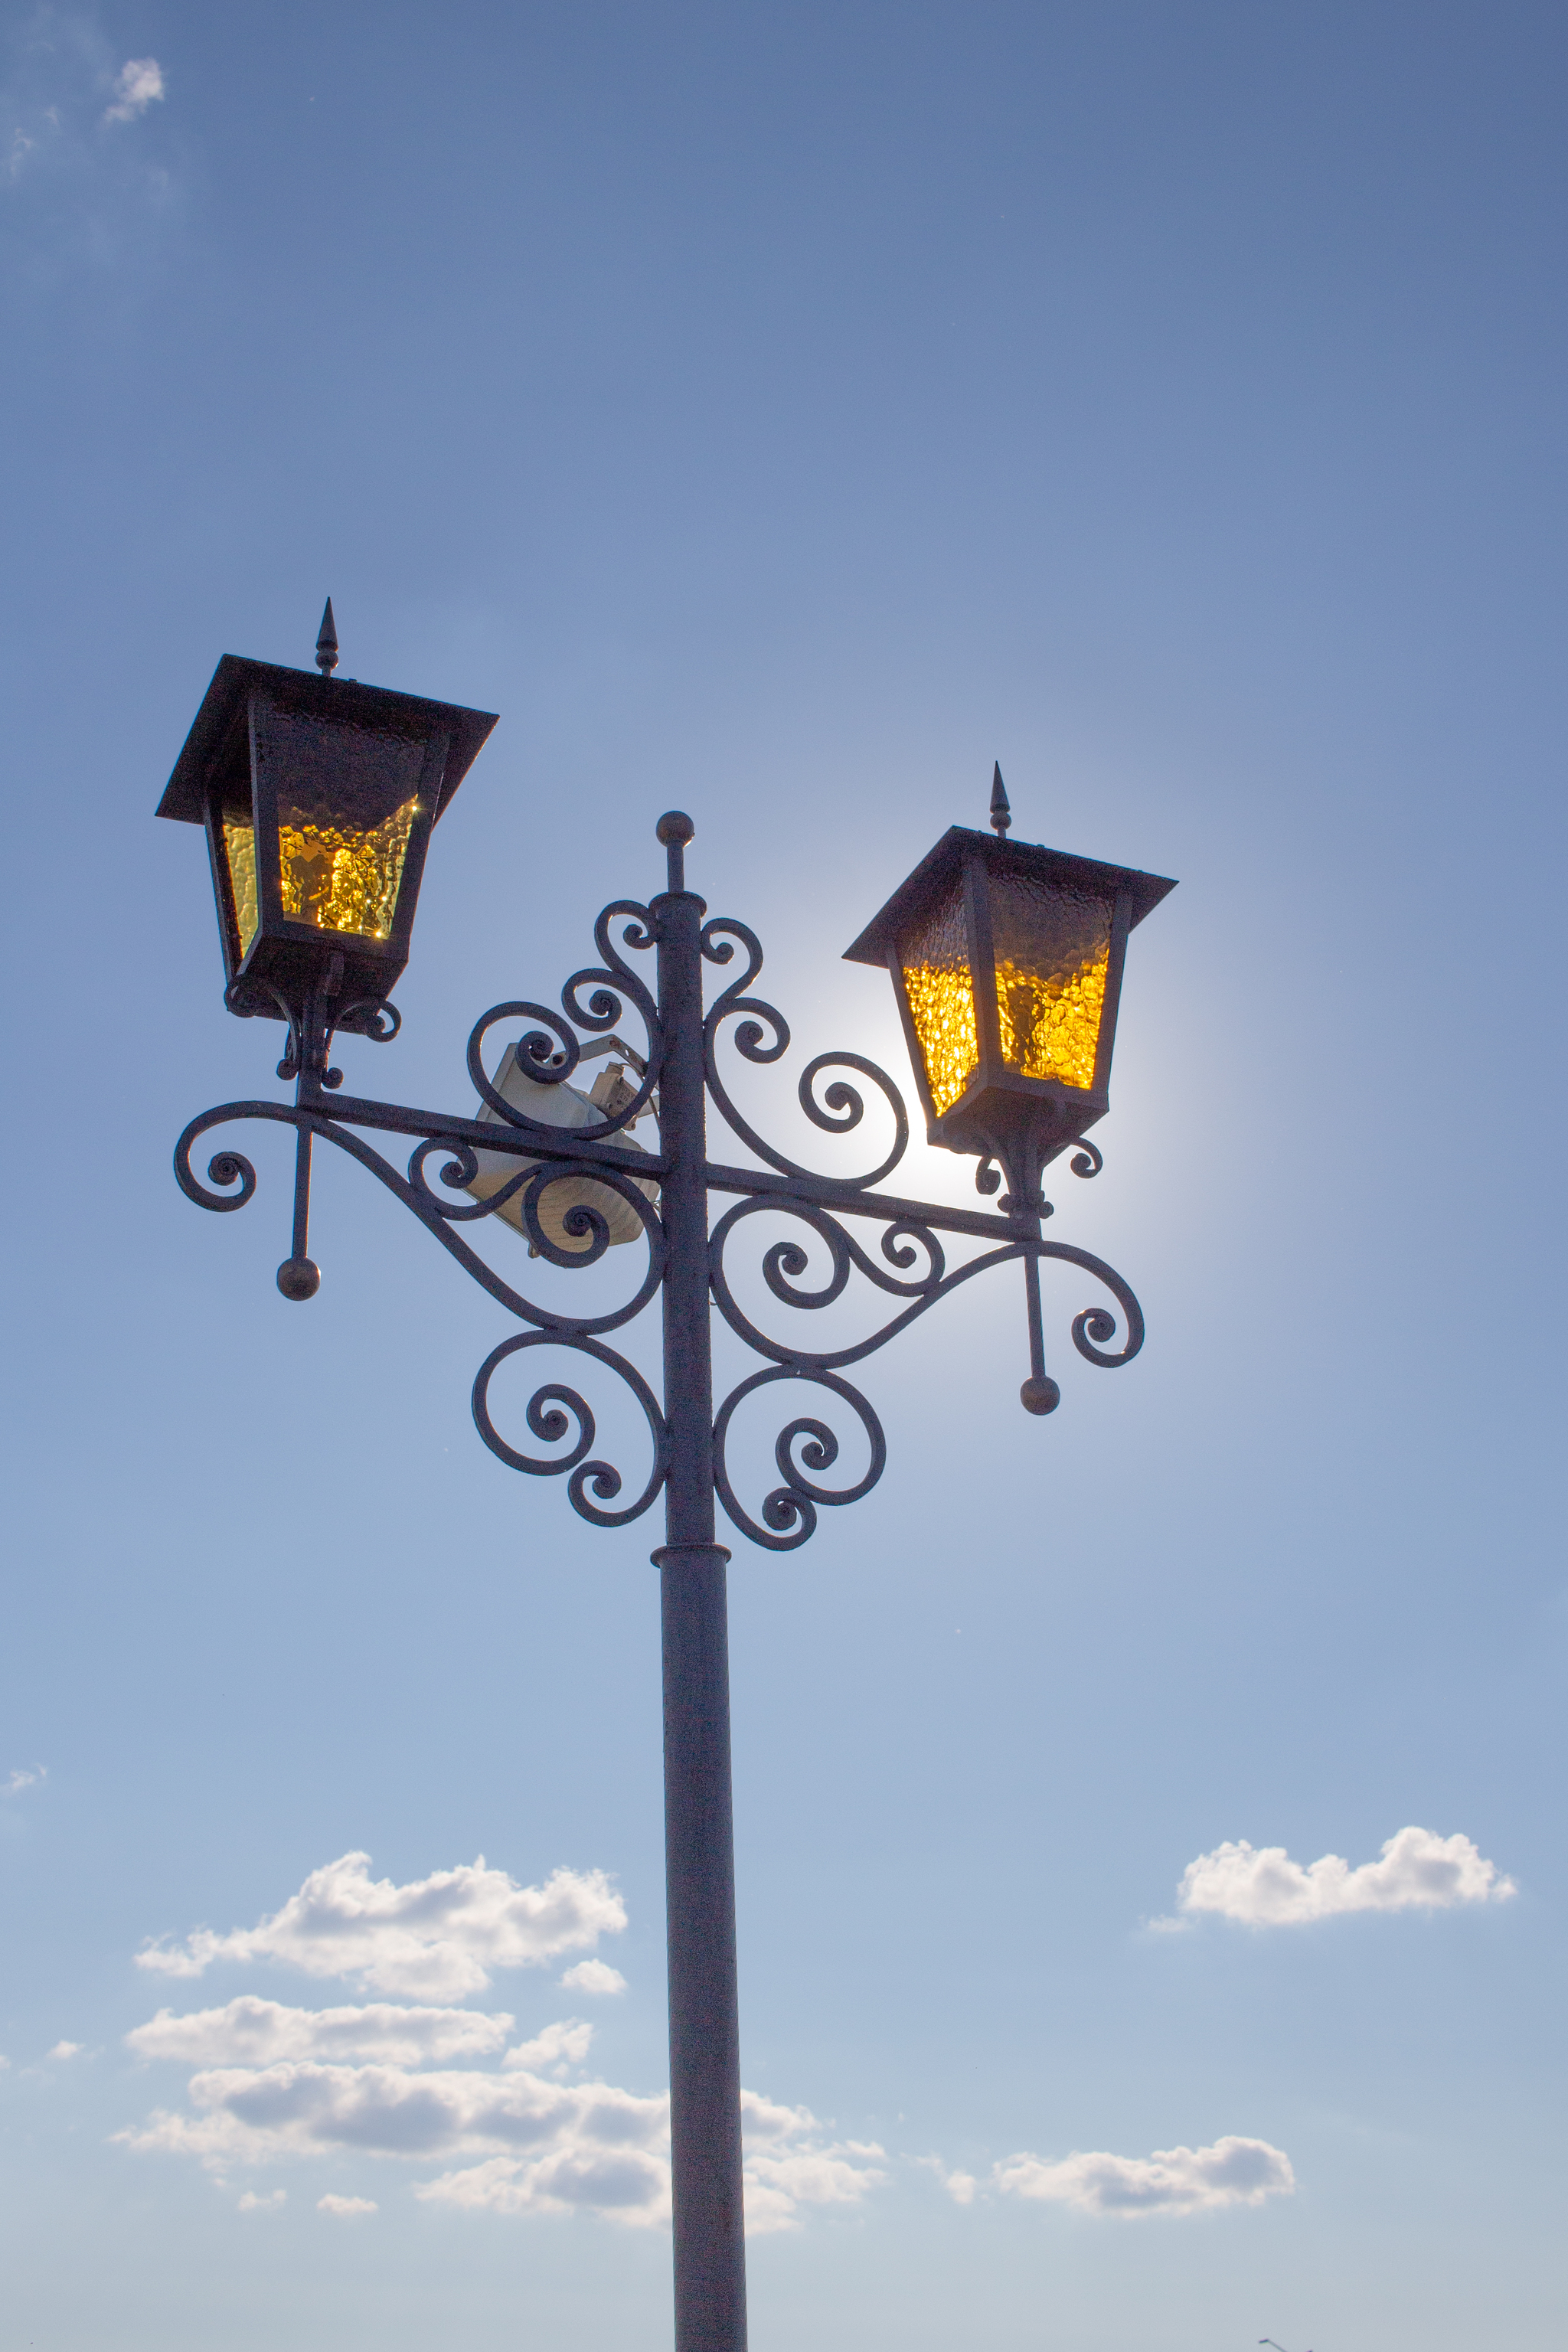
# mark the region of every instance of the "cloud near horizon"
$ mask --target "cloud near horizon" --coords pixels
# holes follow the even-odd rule
[[[1263,2140],[1229,2136],[1205,2147],[1157,2150],[1148,2158],[1125,2158],[1108,2152],[1076,2152],[1054,2163],[1025,2152],[1002,2159],[993,2168],[992,2181],[999,2194],[1058,2204],[1096,2218],[1140,2219],[1156,2214],[1184,2215],[1259,2204],[1271,2196],[1294,2194],[1296,2183],[1288,2156]],[[955,2175],[948,2185],[960,2203],[971,2200],[974,2187],[967,2175]]]
[[[1186,1865],[1177,1893],[1178,1919],[1152,1923],[1158,1927],[1178,1926],[1198,1914],[1212,1914],[1253,1926],[1289,1926],[1362,1911],[1434,1910],[1510,1899],[1518,1888],[1461,1833],[1446,1838],[1411,1824],[1384,1843],[1380,1860],[1352,1869],[1343,1858],[1330,1853],[1305,1866],[1292,1860],[1284,1847],[1257,1849],[1245,1841],[1224,1843]]]
[[[557,1868],[542,1886],[519,1886],[504,1871],[487,1868],[484,1859],[404,1885],[369,1878],[370,1855],[353,1851],[311,1873],[279,1911],[255,1926],[222,1934],[198,1928],[180,1946],[158,1937],[135,1957],[138,1967],[180,1979],[195,1978],[217,1961],[269,1961],[316,1977],[340,1977],[377,1990],[451,2000],[488,1988],[493,1969],[540,1965],[626,1929],[626,1906],[604,1872]]]
[[[669,2215],[668,2103],[667,2095],[642,2095],[602,2082],[564,2079],[585,2057],[593,2028],[565,2020],[506,2054],[500,2072],[416,2068],[384,2063],[352,2065],[288,2058],[262,2066],[205,2066],[189,2082],[194,2115],[162,2110],[113,2137],[138,2153],[183,2153],[221,2174],[235,2166],[344,2154],[424,2161],[477,2158],[415,2187],[421,2200],[510,2215],[584,2211],[629,2226],[658,2226]],[[883,2153],[875,2144],[829,2140],[811,2113],[742,2093],[747,2228],[753,2235],[795,2227],[809,2208],[855,2203],[887,2179],[873,2161]],[[142,2054],[176,2057],[216,2043],[238,2003],[187,2020],[162,2015],[127,2038]],[[239,2029],[251,2034],[258,2021],[245,2017]]]
[[[153,1943],[136,1957],[141,1968],[193,1979],[219,1960],[262,1960],[385,1989],[442,1993],[446,2000],[405,2005],[382,2000],[306,2009],[248,1994],[184,2015],[165,2008],[124,2038],[137,2058],[192,2067],[185,2111],[163,2107],[113,2137],[132,2151],[192,2156],[216,2174],[289,2160],[352,2156],[447,2166],[413,2190],[426,2201],[504,2214],[585,2212],[634,2227],[663,2224],[669,2214],[668,2098],[582,2078],[595,2029],[577,2018],[561,2019],[515,2043],[513,2016],[451,2005],[488,1984],[492,1969],[536,1964],[626,1928],[626,1908],[604,1872],[558,1870],[541,1886],[521,1887],[480,1860],[402,1886],[369,1878],[369,1856],[353,1852],[310,1874],[298,1894],[253,1928]],[[754,2234],[795,2227],[812,2208],[852,2205],[886,2180],[875,2144],[835,2139],[809,2111],[742,2093],[747,2229]],[[591,1960],[567,1969],[563,1982],[591,1994],[624,1991],[620,1972]],[[365,2200],[328,2194],[319,2210],[341,2215],[366,2210]],[[247,2190],[245,2210],[278,2201]]]

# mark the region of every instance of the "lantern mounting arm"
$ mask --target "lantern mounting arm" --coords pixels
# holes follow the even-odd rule
[[[257,1099],[219,1104],[191,1121],[175,1148],[176,1180],[194,1203],[216,1212],[245,1207],[258,1188],[252,1163],[231,1148],[213,1156],[204,1183],[192,1164],[193,1147],[213,1129],[251,1119],[293,1127],[296,1138],[292,1255],[279,1269],[279,1288],[294,1300],[312,1296],[320,1277],[308,1254],[311,1150],[318,1141],[346,1152],[399,1199],[476,1283],[524,1328],[492,1349],[475,1380],[471,1408],[480,1437],[501,1461],[531,1475],[563,1475],[572,1507],[593,1525],[622,1527],[649,1509],[671,1477],[670,1403],[606,1338],[640,1314],[668,1280],[667,1220],[649,1197],[679,1167],[680,1141],[661,1133],[656,1149],[639,1150],[624,1131],[645,1114],[660,1118],[658,1088],[669,1049],[658,1004],[624,950],[665,946],[664,899],[648,908],[624,898],[605,908],[594,929],[603,963],[573,975],[561,992],[561,1012],[521,999],[490,1007],[468,1038],[468,1070],[488,1109],[483,1118],[343,1093],[342,1073],[330,1066],[333,1031],[352,1012],[363,1034],[387,1043],[399,1025],[394,1006],[335,1003],[342,968],[331,958],[305,1003],[292,1010],[279,1076],[295,1080],[294,1102]],[[870,1402],[843,1376],[973,1277],[1016,1261],[1023,1268],[1031,1371],[1021,1394],[1031,1412],[1049,1412],[1059,1395],[1046,1370],[1039,1266],[1048,1260],[1088,1273],[1110,1294],[1121,1320],[1105,1306],[1083,1309],[1070,1324],[1077,1353],[1107,1369],[1129,1361],[1143,1343],[1143,1318],[1131,1290],[1104,1261],[1040,1232],[1051,1212],[1026,1146],[982,1158],[974,1181],[983,1196],[1008,1187],[994,1211],[924,1201],[878,1189],[908,1149],[909,1118],[895,1082],[865,1056],[847,1051],[816,1055],[801,1075],[796,1099],[816,1128],[843,1136],[862,1123],[868,1091],[891,1118],[892,1145],[875,1167],[846,1178],[804,1168],[759,1133],[732,1099],[716,1052],[722,1035],[751,1064],[776,1063],[791,1045],[784,1015],[750,992],[763,960],[755,934],[732,918],[704,922],[697,942],[700,961],[725,966],[742,950],[742,967],[700,1015],[703,1091],[727,1126],[764,1165],[744,1167],[700,1155],[693,1169],[704,1197],[730,1196],[709,1229],[707,1287],[711,1309],[762,1362],[720,1402],[711,1426],[713,1490],[740,1531],[766,1549],[794,1549],[812,1535],[821,1507],[847,1505],[870,1491],[886,1465],[886,1440]],[[611,1244],[606,1215],[581,1198],[547,1232],[539,1207],[551,1183],[588,1174],[637,1216],[647,1261],[628,1297],[594,1316],[531,1297],[495,1271],[459,1230],[511,1204],[532,1256],[569,1272],[599,1263]],[[640,1410],[649,1441],[648,1470],[623,1506],[621,1473],[595,1454],[595,1418],[584,1395],[557,1381],[537,1387],[523,1410],[528,1431],[553,1453],[524,1453],[498,1430],[489,1406],[491,1378],[510,1358],[543,1346],[566,1349],[615,1374]],[[763,1387],[802,1381],[858,1421],[867,1459],[861,1475],[835,1488],[821,1480],[839,1456],[839,1434],[814,1413],[795,1417],[774,1442],[780,1482],[752,1513],[738,1496],[725,1457],[735,1412]],[[812,1312],[835,1306],[855,1277],[892,1303],[887,1319],[867,1335],[815,1350],[765,1330],[738,1301],[726,1261],[737,1234],[758,1213],[792,1220],[800,1237],[769,1242],[761,1257],[762,1284],[779,1307]],[[637,1079],[621,1108],[578,1129],[533,1118],[502,1096],[486,1068],[485,1036],[500,1021],[529,1024],[513,1046],[518,1066],[540,1086],[563,1085],[581,1062],[618,1051]],[[518,1165],[486,1198],[471,1195],[480,1155]],[[414,1147],[402,1171],[370,1137],[405,1137]],[[1080,1178],[1100,1171],[1099,1150],[1082,1140],[1070,1164]],[[985,1245],[949,1266],[940,1235]],[[630,1011],[647,1030],[646,1050],[628,1046],[620,1032]],[[812,1248],[827,1258],[821,1279],[808,1273]],[[855,1237],[863,1220],[883,1229],[875,1242]]]

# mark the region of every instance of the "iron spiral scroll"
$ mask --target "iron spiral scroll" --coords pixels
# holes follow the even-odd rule
[[[216,1213],[245,1208],[258,1190],[254,1163],[226,1143],[197,1175],[192,1153],[212,1129],[251,1118],[291,1128],[296,1135],[294,1251],[278,1276],[286,1297],[309,1297],[320,1277],[306,1254],[311,1150],[318,1141],[348,1154],[397,1197],[473,1281],[521,1327],[489,1351],[475,1378],[470,1405],[480,1438],[501,1463],[530,1476],[562,1477],[574,1511],[595,1528],[624,1528],[651,1509],[669,1478],[671,1441],[664,1405],[643,1372],[607,1339],[637,1319],[665,1286],[668,1253],[660,1211],[649,1195],[671,1163],[632,1144],[627,1129],[646,1113],[657,1122],[668,1045],[654,995],[627,958],[659,944],[658,908],[617,898],[593,927],[598,961],[574,971],[560,990],[559,1009],[520,997],[490,1006],[472,1026],[465,1059],[484,1117],[431,1113],[342,1093],[342,1074],[329,1066],[334,1028],[387,1043],[400,1025],[395,1007],[356,1003],[337,1013],[326,992],[291,1011],[279,1076],[297,1080],[297,1099],[220,1104],[189,1122],[174,1150],[175,1179],[193,1203]],[[702,1016],[702,1066],[710,1103],[760,1166],[706,1166],[707,1192],[736,1195],[710,1224],[708,1290],[722,1324],[763,1362],[735,1383],[713,1414],[714,1490],[731,1523],[756,1546],[794,1550],[815,1533],[822,1512],[861,1500],[883,1475],[888,1446],[875,1408],[846,1374],[975,1276],[1016,1261],[1024,1269],[1033,1387],[1049,1410],[1058,1393],[1044,1370],[1038,1268],[1055,1259],[1090,1274],[1115,1303],[1082,1308],[1069,1327],[1078,1355],[1102,1369],[1128,1363],[1143,1344],[1142,1313],[1121,1276],[1089,1253],[1043,1238],[1037,1179],[984,1211],[895,1198],[879,1189],[906,1156],[910,1120],[898,1086],[875,1062],[849,1049],[816,1055],[801,1072],[795,1096],[808,1123],[835,1139],[854,1135],[872,1105],[890,1120],[889,1147],[864,1171],[842,1178],[805,1167],[763,1137],[733,1099],[719,1061],[721,1041],[755,1068],[778,1065],[793,1043],[784,1014],[752,991],[764,960],[756,934],[734,918],[714,918],[700,929],[700,955],[727,977]],[[509,1210],[535,1259],[568,1273],[602,1263],[613,1239],[605,1209],[580,1199],[547,1229],[540,1207],[552,1182],[587,1176],[632,1212],[645,1256],[627,1297],[597,1313],[574,1315],[507,1280],[470,1244],[464,1229]],[[646,1475],[631,1480],[599,1450],[595,1412],[582,1390],[557,1377],[538,1381],[521,1409],[531,1445],[513,1444],[492,1417],[491,1386],[503,1367],[539,1349],[561,1349],[613,1378],[639,1413],[648,1440]],[[766,1329],[739,1302],[728,1261],[761,1213],[793,1221],[795,1235],[768,1240],[754,1268],[770,1300],[796,1316],[834,1307],[855,1279],[887,1308],[868,1335],[814,1349]],[[508,1024],[518,1068],[540,1087],[568,1086],[586,1058],[617,1046],[637,1073],[626,1099],[575,1129],[533,1118],[505,1098],[486,1066],[486,1039]],[[810,1404],[781,1426],[772,1450],[779,1478],[752,1510],[739,1496],[727,1456],[736,1413],[749,1400],[786,1382],[811,1391]],[[838,1473],[842,1437],[824,1414],[837,1408],[855,1423],[866,1465],[856,1476]],[[470,1194],[482,1152],[513,1156],[517,1171],[482,1199]],[[1001,1152],[979,1162],[974,1181],[983,1200],[1002,1190]],[[401,1169],[360,1129],[404,1138],[411,1149]],[[1085,1139],[1068,1164],[1079,1178],[1100,1172],[1100,1150]],[[942,1234],[984,1244],[977,1253],[950,1265]],[[619,1033],[631,1021],[644,1043],[630,1048]],[[880,1230],[869,1243],[851,1228],[868,1220]]]

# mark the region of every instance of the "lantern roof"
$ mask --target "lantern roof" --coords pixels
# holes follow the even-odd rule
[[[433,822],[439,819],[497,721],[497,715],[396,691],[226,654],[219,662],[156,811],[158,816],[203,824],[207,789],[214,773],[223,765],[236,733],[245,726],[249,693],[258,688],[286,699],[292,709],[321,719],[426,737],[447,730],[451,738]]]
[[[1131,901],[1131,926],[1136,926],[1175,886],[1174,879],[952,825],[902,884],[845,953],[843,960],[886,966],[889,946],[960,877],[966,855],[978,854],[990,868],[1001,871],[1026,871],[1037,878],[1109,898],[1125,890]]]

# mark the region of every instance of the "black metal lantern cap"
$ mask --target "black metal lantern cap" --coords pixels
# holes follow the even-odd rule
[[[996,1158],[1007,1169],[1016,1207],[1034,1206],[1040,1169],[1105,1114],[1127,933],[1176,885],[1171,879],[954,825],[944,835],[847,951],[845,960],[887,966],[891,972],[932,1144]]]
[[[220,661],[158,807],[158,815],[205,826],[231,1009],[238,1014],[295,1019],[337,956],[342,960],[332,987],[334,1027],[374,1029],[378,1008],[405,970],[429,835],[497,721],[494,714],[226,654]]]

